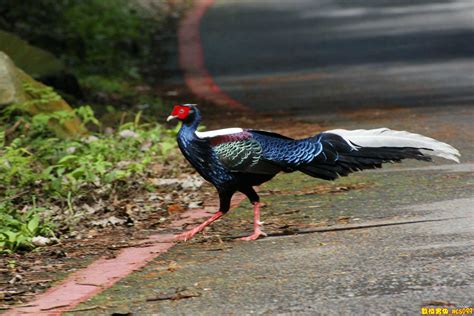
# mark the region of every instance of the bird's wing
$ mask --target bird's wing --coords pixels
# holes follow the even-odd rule
[[[230,170],[234,172],[265,174],[275,174],[281,171],[294,171],[300,165],[311,161],[321,150],[321,145],[315,143],[298,141],[275,133],[255,130],[246,130],[235,128],[199,133],[195,134],[200,138],[204,138],[209,140],[211,146],[222,164]]]
[[[278,172],[280,170],[275,170],[276,167],[266,166],[260,162],[262,155],[262,148],[258,142],[252,137],[252,134],[245,130],[238,128],[230,128],[226,129],[203,132],[196,132],[196,136],[201,139],[208,141],[214,153],[221,163],[223,165],[232,172],[250,172],[266,174],[273,174]]]
[[[297,140],[275,133],[271,132],[256,130],[249,130],[253,137],[262,147],[262,159],[278,165],[282,168],[283,171],[294,171],[301,165],[305,164],[311,161],[322,152],[323,148],[320,142],[316,141],[308,141],[307,139]]]

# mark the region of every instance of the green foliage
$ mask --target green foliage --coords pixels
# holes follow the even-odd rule
[[[75,117],[75,113],[73,112],[63,110],[59,111],[51,111],[49,106],[50,102],[57,101],[61,99],[59,95],[50,87],[35,87],[26,82],[23,82],[23,88],[32,99],[19,103],[14,103],[4,108],[1,113],[0,123],[7,125],[21,120],[24,125],[28,127],[30,138],[37,134],[44,135],[53,133],[49,125],[53,121],[61,125]],[[26,113],[38,113],[34,115]]]
[[[103,92],[107,94],[121,94],[119,95],[128,94],[132,94],[134,93],[130,85],[126,81],[116,78],[117,77],[112,78],[101,75],[85,75],[80,78],[80,84],[85,87],[93,91],[99,91]]]
[[[2,202],[0,205],[0,252],[14,252],[20,250],[28,250],[34,248],[32,241],[33,237],[38,236],[54,236],[53,231],[53,225],[42,219],[39,214],[45,210],[32,206],[29,210],[18,210],[9,202]]]
[[[83,59],[86,63],[83,71],[97,73],[98,68],[104,71],[108,74],[115,74],[119,71],[136,78],[138,77],[138,70],[135,61],[131,56],[143,57],[143,52],[137,45],[148,40],[149,33],[142,27],[144,26],[140,16],[137,15],[137,11],[131,6],[129,1],[123,0],[84,0],[68,7],[64,14],[71,32],[77,36],[77,42],[82,43],[82,48],[84,55]],[[80,60],[72,60],[76,67],[79,65]]]
[[[103,188],[102,194],[127,189],[126,181],[129,177],[145,175],[150,164],[155,161],[163,161],[176,146],[175,137],[178,129],[168,130],[157,124],[140,124],[141,113],[137,114],[132,122],[122,124],[114,133],[100,133],[76,140],[65,140],[57,138],[47,128],[50,118],[61,119],[62,113],[43,113],[31,116],[15,112],[15,109],[9,109],[3,118],[2,127],[21,119],[28,128],[19,129],[6,137],[6,129],[0,129],[0,251],[14,251],[32,248],[31,239],[36,235],[46,236],[52,233],[51,225],[45,221],[44,210],[53,205],[64,208],[66,200],[71,212],[73,201],[87,196],[90,191],[96,188]],[[90,106],[84,106],[75,110],[75,114],[86,124],[101,126]],[[41,198],[40,202],[31,199],[31,194]]]
[[[139,79],[142,73],[141,69],[147,68],[160,62],[164,53],[161,46],[157,44],[158,40],[164,38],[163,34],[170,31],[166,26],[167,20],[174,18],[164,15],[161,22],[156,19],[156,12],[152,13],[140,7],[135,2],[124,0],[54,0],[29,1],[4,0],[0,8],[0,28],[14,33],[34,45],[50,51],[61,60],[81,78],[97,74],[112,81],[116,78]]]
[[[29,185],[35,180],[35,176],[30,167],[32,165],[33,159],[32,155],[23,147],[19,147],[18,141],[15,141],[9,146],[0,149],[1,156],[0,157],[0,183],[10,184],[14,184],[21,187]],[[4,186],[7,193],[11,192],[14,193],[18,191],[18,187],[12,187]]]
[[[61,98],[54,90],[53,88],[45,86],[43,87],[36,87],[27,82],[22,82],[22,86],[25,92],[30,96],[29,100],[21,103],[12,104],[5,108],[2,112],[3,119],[10,117],[12,112],[16,111],[27,112],[33,108],[38,109],[42,109],[46,105],[52,102],[60,100]]]
[[[38,102],[34,104],[41,105],[51,103],[51,102],[60,100],[61,98],[54,90],[53,88],[47,86],[41,87],[35,87],[29,83],[27,82],[22,82],[22,86],[25,92],[30,95],[32,100],[29,102]]]
[[[75,114],[80,118],[83,125],[86,125],[90,123],[96,125],[96,126],[100,126],[100,122],[98,120],[95,116],[93,109],[88,105],[87,105],[80,107],[75,110]]]

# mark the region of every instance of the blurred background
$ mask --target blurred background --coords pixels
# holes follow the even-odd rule
[[[246,105],[263,110],[282,109],[305,113],[309,109],[318,112],[326,112],[338,109],[354,109],[362,107],[457,105],[471,105],[474,100],[474,2],[469,0],[425,0],[421,1],[395,0],[350,0],[249,0],[235,1],[216,1],[202,20],[202,39],[207,67],[217,83],[223,90]]]

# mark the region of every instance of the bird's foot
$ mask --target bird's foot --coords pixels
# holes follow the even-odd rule
[[[208,219],[198,226],[192,229],[180,234],[176,235],[175,240],[178,241],[186,241],[190,239],[196,234],[200,232],[207,226],[211,223],[219,218],[223,215],[223,212],[219,211],[218,211]]]
[[[258,239],[261,236],[267,236],[267,234],[260,230],[256,230],[252,235],[245,237],[240,238],[240,240],[246,241],[250,241]]]
[[[176,235],[175,238],[176,241],[186,241],[190,239],[196,234],[200,231],[199,227],[195,227],[197,228],[192,229],[180,234]]]

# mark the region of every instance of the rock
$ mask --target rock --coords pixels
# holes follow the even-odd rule
[[[51,243],[52,241],[51,239],[46,237],[40,236],[36,236],[32,238],[32,241],[33,245],[38,246],[38,247],[45,246]]]
[[[77,148],[73,146],[66,148],[66,152],[69,154],[72,154],[76,152]]]
[[[194,202],[190,202],[188,205],[188,208],[193,209],[200,208],[202,206],[202,202],[196,201],[192,201]]]
[[[99,138],[95,136],[91,135],[83,139],[85,143],[89,143],[88,144],[99,140]]]
[[[126,129],[119,132],[119,136],[122,138],[137,138],[138,136],[138,134],[131,130]]]
[[[192,176],[188,178],[184,180],[183,180],[181,185],[183,189],[188,190],[194,190],[198,189],[203,185],[204,181],[200,176]]]
[[[104,131],[105,134],[107,135],[111,135],[115,132],[113,128],[109,127],[106,127]]]
[[[150,179],[150,182],[154,185],[160,187],[174,187],[178,188],[178,187],[181,183],[181,181],[179,179],[175,178],[169,178],[171,179],[165,178],[157,178],[155,179]]]
[[[126,161],[120,161],[116,163],[116,167],[120,169],[123,169],[127,167],[128,166],[134,162],[132,161],[128,161],[128,160]]]
[[[114,216],[111,216],[108,218],[95,221],[91,221],[92,225],[97,226],[105,227],[110,225],[114,226],[119,225],[126,223],[126,220],[118,218]]]
[[[166,94],[168,96],[178,96],[178,92],[173,90],[171,91],[167,91]]]
[[[23,278],[20,274],[16,273],[15,274],[8,282],[10,284],[14,284],[20,282]]]
[[[151,179],[152,184],[159,187],[163,187],[180,188],[186,190],[196,190],[200,188],[203,184],[204,182],[205,181],[198,176],[191,176],[186,179],[171,178],[167,178]]]
[[[0,51],[0,107],[4,105],[26,101],[26,96],[22,88],[21,80],[16,76],[16,67],[8,56]]]
[[[16,67],[8,56],[4,53],[0,51],[0,107],[17,103],[22,105],[21,109],[33,116],[40,113],[69,112],[72,114],[72,118],[61,121],[52,118],[48,123],[51,130],[60,138],[71,138],[85,135],[87,131],[78,118],[73,115],[73,110],[59,95],[55,95],[53,91],[47,91],[51,88],[37,81],[20,69]],[[49,94],[47,99],[42,98],[42,94]]]
[[[152,144],[152,142],[148,140],[146,141],[141,145],[140,150],[143,152],[147,151],[151,148]]]

